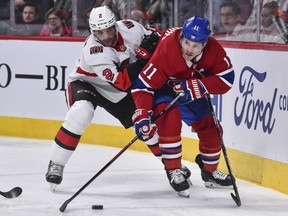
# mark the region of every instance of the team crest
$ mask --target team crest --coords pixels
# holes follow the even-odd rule
[[[94,46],[90,48],[90,55],[93,54],[99,53],[103,53],[103,46]]]
[[[99,14],[99,18],[102,18],[103,17],[101,13]]]

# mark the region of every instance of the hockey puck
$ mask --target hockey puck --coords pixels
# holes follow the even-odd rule
[[[95,210],[103,210],[103,205],[92,205],[92,209]]]

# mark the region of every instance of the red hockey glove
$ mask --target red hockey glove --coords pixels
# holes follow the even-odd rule
[[[144,39],[142,41],[140,45],[135,51],[136,55],[137,55],[139,60],[145,65],[148,61],[154,52],[155,50],[160,37],[157,32],[153,32],[149,35],[144,35]]]
[[[147,140],[151,139],[157,130],[157,126],[151,122],[151,118],[154,112],[150,111],[149,112],[145,109],[137,109],[132,117],[132,122],[134,123],[135,131],[135,132],[138,136],[140,133],[139,139],[143,141],[147,141]]]
[[[205,96],[205,93],[207,93],[207,91],[205,87],[200,80],[196,79],[191,79],[184,81],[179,84],[179,85],[174,85],[173,90],[178,93],[184,92],[184,96],[180,98],[179,99],[179,103],[182,104],[186,104],[192,102],[193,100],[201,98]]]

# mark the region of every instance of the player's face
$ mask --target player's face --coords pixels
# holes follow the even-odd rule
[[[112,46],[116,43],[117,37],[116,27],[114,26],[111,27],[106,29],[101,30],[97,30],[93,31],[94,36],[105,46],[111,47]]]
[[[202,52],[203,47],[203,43],[199,43],[195,42],[189,40],[184,37],[180,40],[180,42],[182,55],[184,58],[184,59],[189,61],[191,60]]]

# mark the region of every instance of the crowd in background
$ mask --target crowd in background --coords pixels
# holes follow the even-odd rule
[[[85,37],[90,34],[88,26],[89,14],[93,7],[97,7],[103,5],[109,6],[115,13],[118,19],[133,19],[144,25],[163,30],[170,27],[178,26],[182,26],[184,20],[192,16],[204,17],[210,19],[213,36],[220,40],[257,42],[284,43],[288,43],[288,0],[84,0],[0,0],[0,35],[35,36],[64,36]]]

